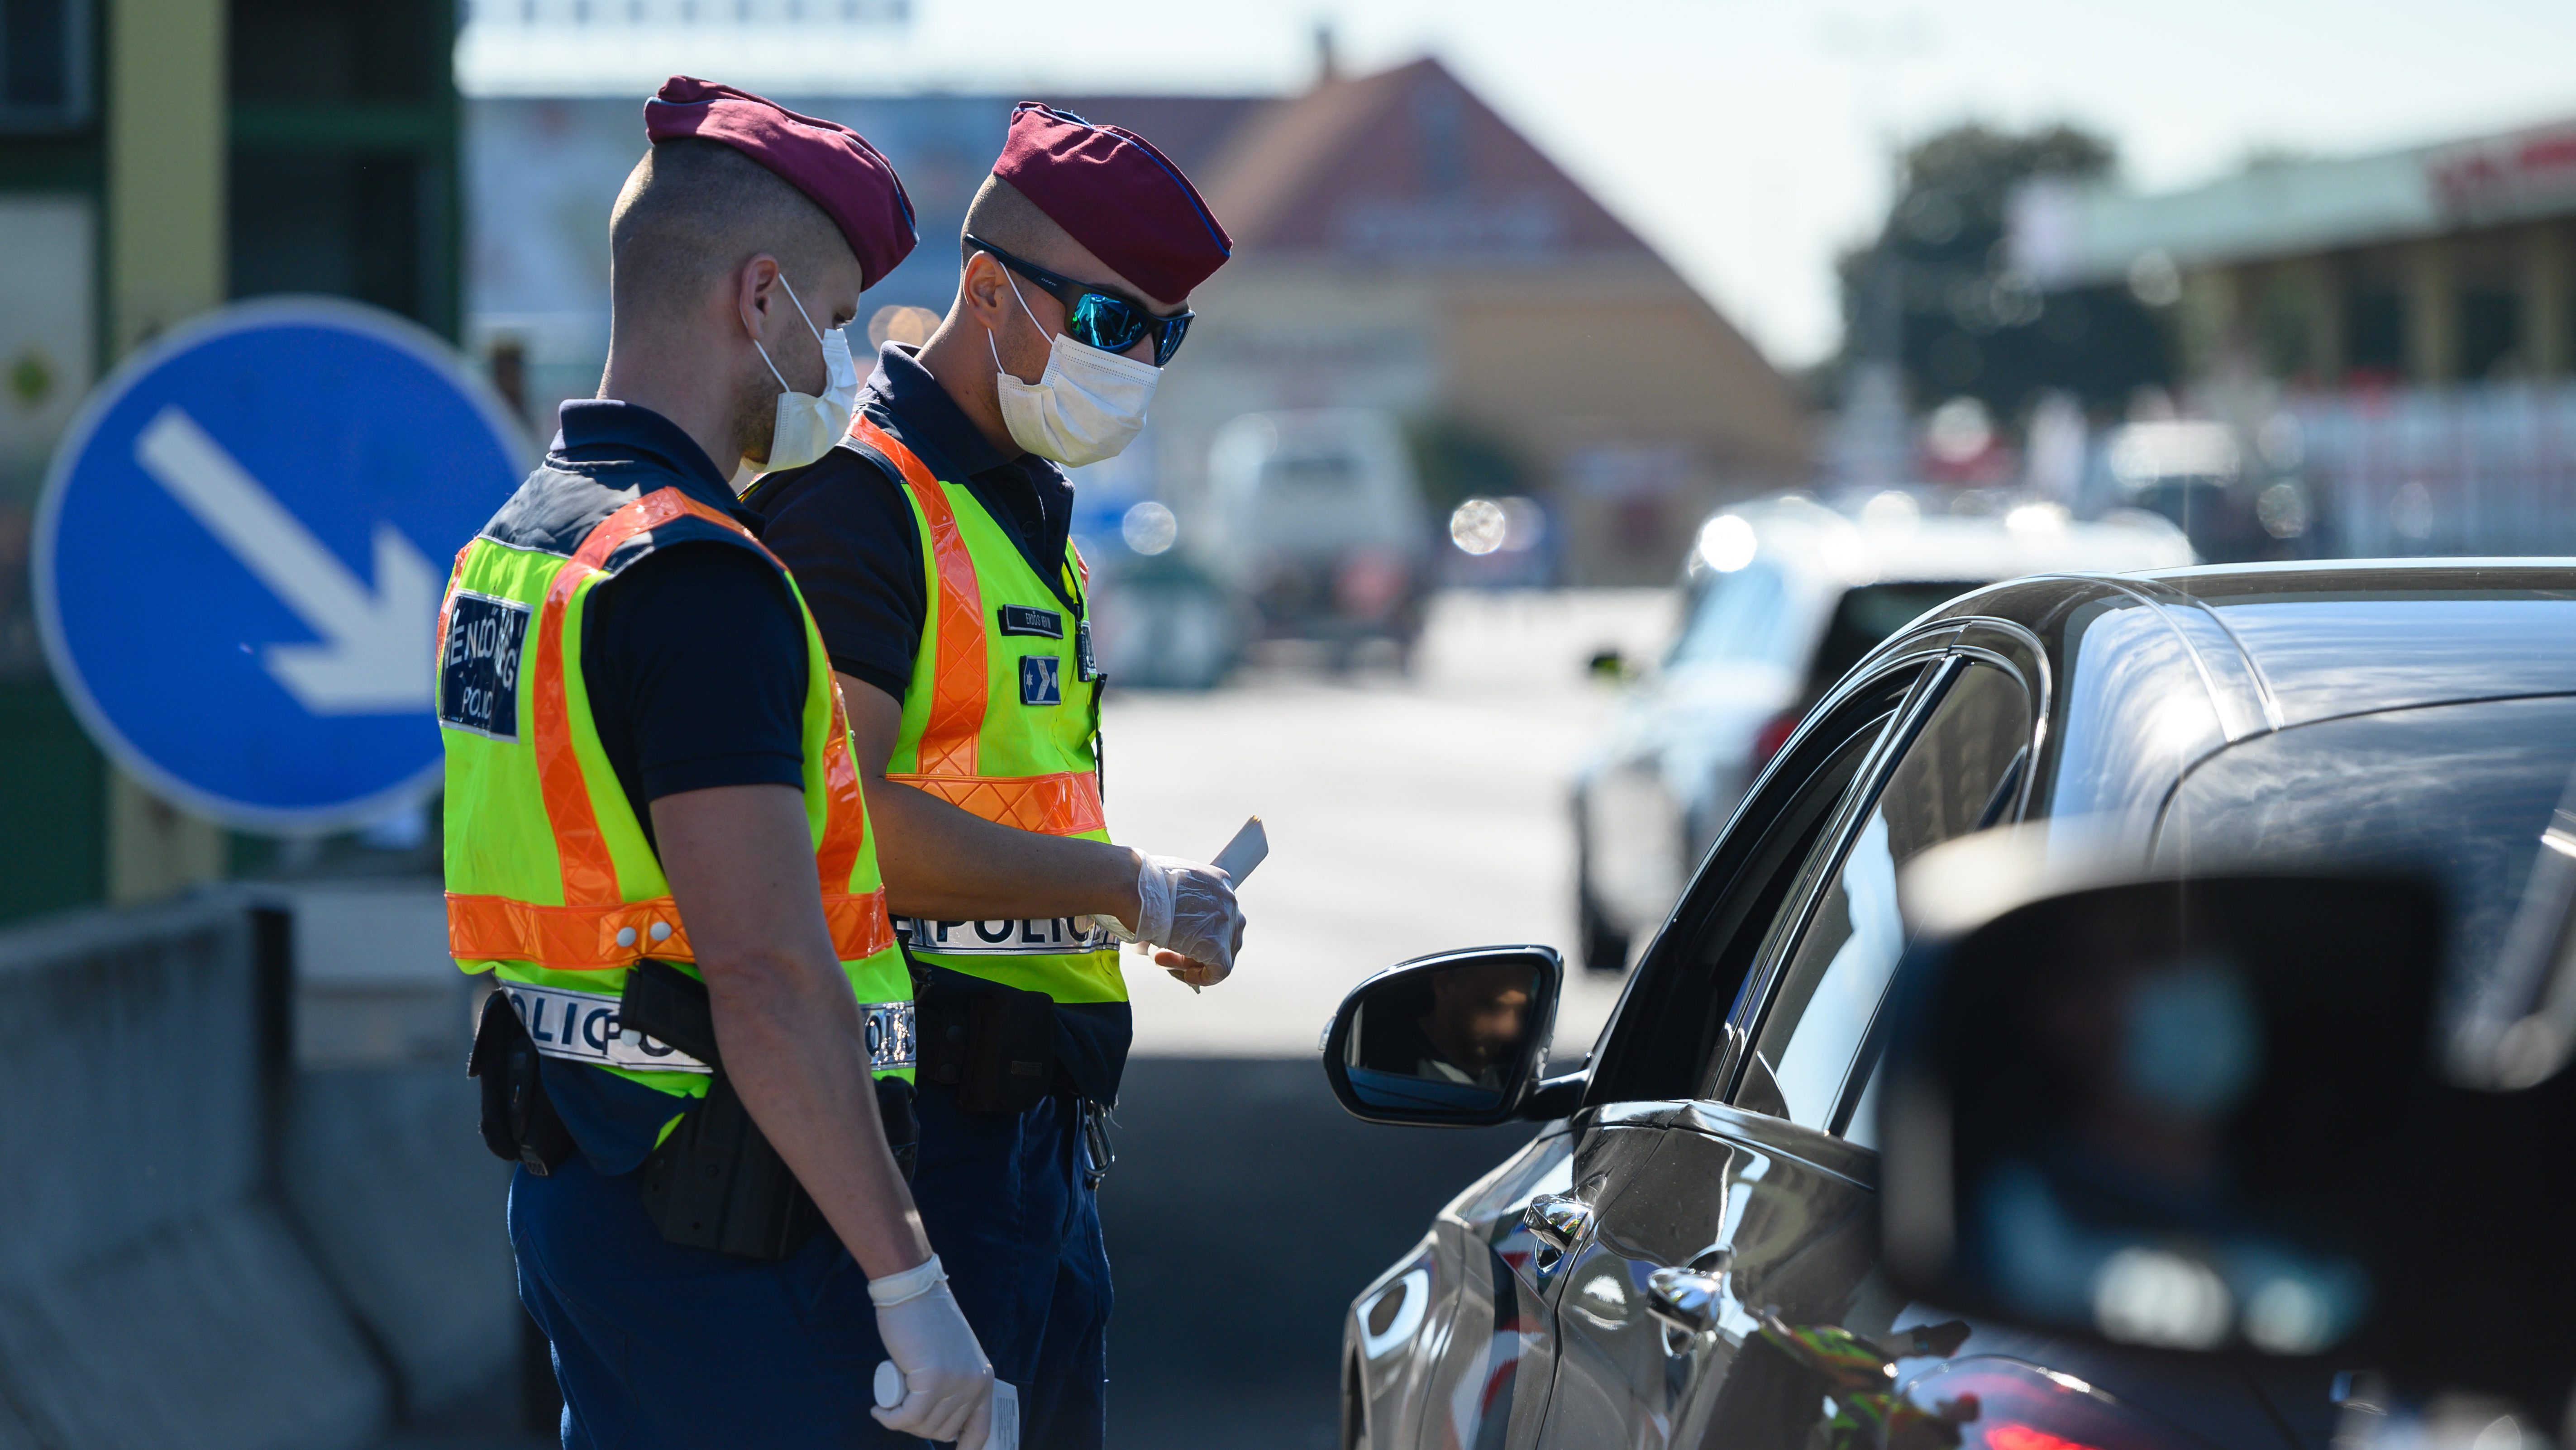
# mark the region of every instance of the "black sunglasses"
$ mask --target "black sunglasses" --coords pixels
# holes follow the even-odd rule
[[[1077,342],[1114,353],[1124,353],[1150,333],[1155,339],[1155,367],[1164,367],[1178,350],[1196,313],[1187,309],[1170,316],[1158,316],[1141,303],[1090,284],[1074,281],[1024,260],[969,233],[963,238],[969,248],[989,253],[1008,268],[1057,299],[1067,310],[1067,331]]]

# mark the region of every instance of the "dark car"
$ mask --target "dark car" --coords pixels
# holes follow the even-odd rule
[[[1379,1122],[1547,1121],[1533,1141],[1444,1208],[1421,1247],[1358,1297],[1345,1324],[1344,1444],[1356,1447],[1746,1447],[2210,1445],[2326,1448],[2345,1384],[2323,1370],[2250,1371],[1961,1321],[1905,1299],[1881,1273],[1874,1093],[1890,1020],[1881,1010],[1907,935],[1895,898],[1900,869],[1930,847],[2000,823],[2047,821],[2050,837],[2162,867],[2244,859],[2427,874],[2448,894],[2452,998],[2462,1002],[2483,985],[2576,757],[2576,560],[2228,566],[2141,576],[2061,576],[2004,583],[1956,599],[1872,651],[1809,715],[1746,797],[1642,959],[1596,1049],[1574,1073],[1542,1078],[1537,1064],[1563,968],[1547,948],[1484,949],[1395,967],[1354,992],[1327,1035],[1326,1070],[1346,1108]],[[1440,1071],[1369,1046],[1391,1032],[1468,1065]]]

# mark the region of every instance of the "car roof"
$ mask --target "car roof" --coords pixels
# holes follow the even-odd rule
[[[2576,691],[2576,560],[2355,560],[2333,564],[2241,565],[2168,571],[2151,578],[2216,616],[2274,697],[2284,724],[2446,701]]]
[[[2051,814],[2152,809],[2194,761],[2251,736],[2345,716],[2481,699],[2576,693],[2576,559],[2449,559],[2214,566],[2122,575],[2064,574],[2007,581],[1953,599],[1881,647],[1883,653],[1913,649],[1968,620],[1995,620],[2034,636],[2051,694],[2046,766]]]
[[[2269,697],[2253,704],[2273,725],[2293,725],[2333,716],[2476,698],[2576,692],[2576,559],[2411,559],[2219,565],[2112,575],[2062,574],[2010,581],[1965,595],[1927,616],[1926,621],[1973,616],[2007,619],[2059,645],[2085,604],[2119,599],[2159,610],[2201,643],[2221,642],[2247,677],[2237,683]]]
[[[2075,521],[2057,504],[2003,498],[1990,493],[1958,494],[1955,501],[1980,505],[1983,512],[1944,512],[1949,496],[1932,490],[1891,490],[1829,504],[1801,492],[1769,496],[1723,510],[1703,525],[1702,539],[1719,520],[1735,516],[1751,526],[1763,557],[1779,567],[1848,584],[1927,582],[1979,583],[2055,571],[2122,572],[2189,565],[2192,549],[2182,532],[2158,515],[2126,509],[2102,520]]]

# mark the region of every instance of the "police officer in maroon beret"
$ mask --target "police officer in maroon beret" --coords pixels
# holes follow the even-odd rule
[[[1231,242],[1189,180],[1143,137],[1033,102],[1013,112],[1004,149],[964,220],[960,290],[944,321],[922,347],[885,346],[846,437],[821,463],[764,476],[746,497],[770,519],[766,538],[801,581],[843,687],[893,909],[906,921],[921,1016],[921,1157],[913,1191],[960,1300],[1003,1381],[1018,1388],[1027,1443],[1062,1450],[1102,1444],[1110,1284],[1093,1191],[1109,1160],[1100,1115],[1115,1101],[1132,1031],[1119,943],[1143,942],[1157,964],[1196,988],[1227,977],[1244,930],[1232,883],[1219,868],[1111,844],[1103,822],[1098,765],[1099,692],[1083,563],[1068,537],[1073,492],[1062,470],[1111,458],[1137,437],[1162,369],[1172,364],[1192,320],[1187,298],[1229,255]]]
[[[441,725],[448,752],[446,854],[451,949],[467,970],[497,973],[474,1050],[489,1144],[515,1163],[508,1214],[522,1300],[551,1343],[567,1447],[844,1447],[898,1434],[983,1446],[993,1410],[993,1377],[900,1172],[912,1142],[913,1005],[828,659],[793,583],[727,485],[737,466],[810,461],[840,437],[857,380],[838,330],[915,243],[910,207],[890,166],[857,134],[728,88],[676,77],[645,107],[651,146],[614,204],[611,344],[600,398],[566,403],[548,456],[463,553],[441,611]]]

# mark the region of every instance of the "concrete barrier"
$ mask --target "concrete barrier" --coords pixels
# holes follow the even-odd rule
[[[283,1132],[279,1177],[285,1201],[313,1252],[393,1374],[398,1408],[405,1419],[496,1424],[517,1414],[523,1312],[517,1304],[503,1212],[509,1167],[489,1154],[477,1134],[478,1090],[463,1074],[471,1021],[486,984],[461,973],[446,953],[444,898],[433,879],[374,878],[260,888],[292,913],[294,1075]]]
[[[0,934],[0,1144],[11,1186],[0,1194],[0,1446],[327,1450],[371,1444],[399,1420],[505,1425],[518,1411],[519,1321],[501,1212],[506,1171],[474,1136],[474,1089],[462,1076],[464,991],[448,967],[451,1035],[432,1063],[422,1031],[392,1036],[402,1051],[357,1058],[338,1037],[327,1068],[296,1069],[293,899],[226,892],[179,905],[65,915]]]
[[[11,1104],[0,1133],[14,1188],[0,1199],[0,1394],[21,1424],[0,1431],[43,1446],[271,1447],[315,1450],[362,1443],[385,1423],[390,1401],[384,1376],[280,1211],[268,1181],[278,1091],[280,963],[261,961],[252,913],[234,899],[60,918],[0,935],[0,1100]]]

